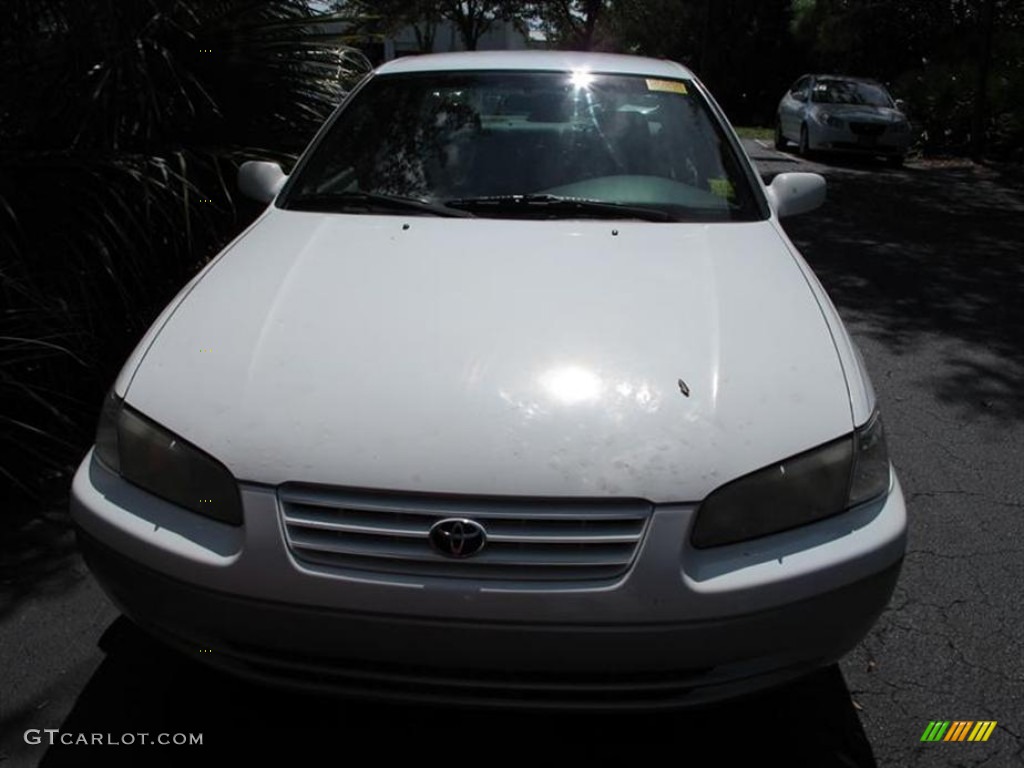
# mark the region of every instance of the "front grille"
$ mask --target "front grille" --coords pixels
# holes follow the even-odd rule
[[[614,578],[625,572],[634,559],[651,512],[651,505],[645,501],[619,500],[527,500],[516,498],[452,497],[311,488],[285,485],[278,492],[288,547],[298,561],[343,569],[393,574],[503,580],[597,580]],[[487,545],[474,557],[454,560],[433,550],[427,536],[434,522],[452,517],[473,519],[486,529]]]
[[[860,136],[881,136],[885,131],[886,127],[884,123],[862,122],[850,122],[850,128],[853,134]]]

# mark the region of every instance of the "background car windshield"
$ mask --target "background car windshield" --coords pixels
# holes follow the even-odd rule
[[[762,218],[748,180],[721,127],[693,83],[640,77],[546,72],[532,73],[493,72],[485,73],[423,73],[374,77],[354,96],[299,169],[284,206],[301,209],[336,194],[367,193],[441,202],[498,196],[553,195],[655,209],[682,220],[742,220]],[[522,210],[497,214],[529,217],[540,214],[523,205]]]
[[[836,80],[817,80],[812,91],[812,101],[818,103],[863,105],[881,107],[893,107],[893,102],[890,96],[884,88],[878,85],[858,81]]]

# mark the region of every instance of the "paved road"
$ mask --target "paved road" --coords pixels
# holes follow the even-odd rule
[[[792,221],[786,228],[826,287],[863,352],[885,413],[891,453],[907,494],[911,525],[909,552],[893,604],[870,636],[841,666],[878,764],[897,766],[974,765],[1024,765],[1024,599],[1024,226],[1024,187],[1004,183],[997,173],[967,164],[912,164],[900,172],[866,164],[814,168],[829,177],[831,199],[821,211]],[[929,720],[998,720],[992,743],[968,748],[912,744]],[[758,145],[750,150],[766,174],[796,169],[801,164]]]
[[[912,528],[910,550],[893,604],[864,643],[839,665],[790,688],[744,702],[698,712],[636,716],[531,716],[348,704],[261,690],[219,676],[164,651],[122,622],[67,546],[30,551],[24,566],[0,590],[0,766],[109,764],[117,757],[138,765],[206,763],[216,756],[260,757],[269,746],[287,746],[297,757],[324,746],[337,764],[350,764],[353,743],[389,762],[431,754],[498,763],[516,756],[546,765],[587,759],[599,765],[626,760],[636,764],[668,746],[685,766],[699,754],[733,765],[752,749],[764,760],[795,766],[1011,766],[1024,764],[1024,621],[1021,616],[1024,557],[1024,348],[1024,192],[1007,185],[994,172],[965,165],[913,164],[900,171],[869,164],[811,164],[748,141],[748,148],[764,174],[813,169],[829,177],[830,200],[820,211],[787,222],[787,229],[829,290],[864,353],[884,410],[891,449],[909,501]],[[23,743],[25,728],[57,728],[76,733],[203,733],[202,747],[51,747]],[[998,726],[987,744],[923,744],[918,740],[929,720],[998,720]],[[466,752],[465,744],[483,741],[485,752]]]

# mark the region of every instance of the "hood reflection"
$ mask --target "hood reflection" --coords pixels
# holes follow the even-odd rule
[[[602,405],[611,417],[619,418],[626,410],[637,409],[646,413],[654,413],[659,409],[662,399],[661,391],[646,380],[624,378],[615,380],[603,378],[589,368],[577,364],[548,369],[534,379],[537,388],[530,391],[514,393],[504,388],[498,392],[502,400],[518,409],[528,418],[550,412],[550,406]]]
[[[588,369],[578,366],[568,366],[548,370],[538,378],[542,388],[553,400],[566,405],[573,405],[581,403],[595,402],[600,399],[604,385],[600,377]]]

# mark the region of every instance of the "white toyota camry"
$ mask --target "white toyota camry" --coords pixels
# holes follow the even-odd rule
[[[623,56],[551,52],[500,52],[405,58],[382,66],[348,95],[287,178],[276,164],[250,162],[239,173],[242,190],[269,204],[262,216],[180,291],[131,354],[104,404],[95,445],[73,479],[72,511],[88,563],[114,602],[139,625],[196,658],[257,680],[372,696],[543,706],[685,706],[773,686],[836,660],[862,638],[890,599],[905,549],[906,513],[865,366],[823,289],[780,227],[779,218],[813,209],[825,199],[822,177],[783,173],[765,187],[715,101],[690,71],[675,63]]]

